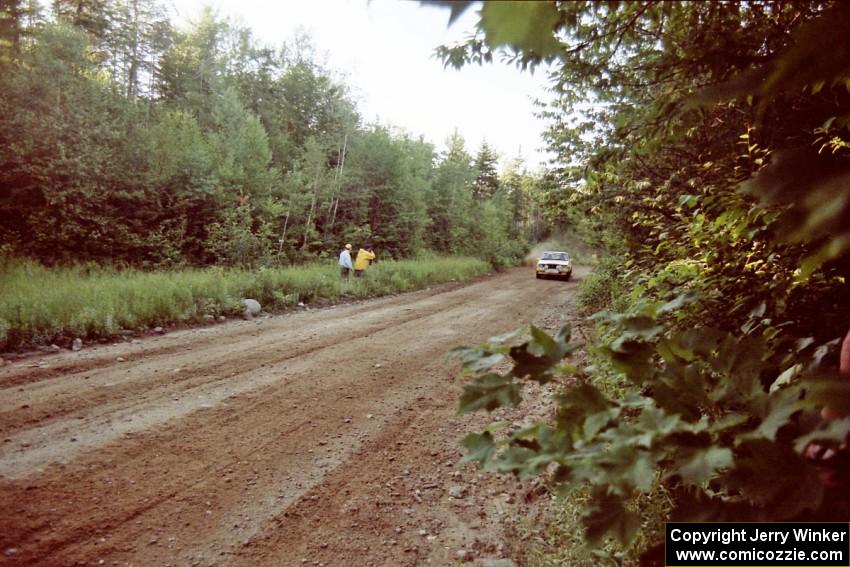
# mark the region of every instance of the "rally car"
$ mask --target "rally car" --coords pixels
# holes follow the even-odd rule
[[[536,265],[536,278],[552,277],[561,278],[567,280],[571,279],[572,272],[572,267],[568,252],[561,251],[547,251],[542,254]]]

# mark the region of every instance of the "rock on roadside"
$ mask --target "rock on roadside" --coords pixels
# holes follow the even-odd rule
[[[460,499],[464,497],[466,492],[465,488],[461,485],[454,485],[448,488],[448,494],[450,498]]]
[[[247,298],[242,300],[242,302],[245,308],[243,315],[246,319],[250,319],[257,315],[261,312],[261,307],[260,303],[253,299]]]
[[[82,339],[78,338],[76,338],[72,341],[71,346],[71,351],[75,352],[79,351],[83,348],[83,344]]]

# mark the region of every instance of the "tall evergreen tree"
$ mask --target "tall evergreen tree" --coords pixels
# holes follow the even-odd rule
[[[20,42],[22,31],[22,24],[23,0],[2,0],[0,3],[0,66],[7,65],[18,58],[20,48]]]
[[[475,178],[475,173],[471,156],[465,151],[463,139],[456,130],[447,141],[447,149],[442,155],[434,172],[434,180],[429,202],[428,213],[431,223],[428,233],[428,241],[430,246],[439,251],[446,252],[461,252],[469,243],[469,226],[472,221],[472,188]]]
[[[35,23],[41,18],[41,8],[36,0],[0,0],[0,68],[9,65],[18,60],[21,54],[23,44],[27,38],[31,38],[35,27]]]
[[[110,34],[112,33],[116,15],[116,4],[108,0],[52,0],[52,10],[58,20],[72,25],[82,30],[88,35],[90,43],[100,58],[100,62],[106,61],[108,57]]]
[[[172,31],[163,7],[157,0],[125,0],[116,4],[114,10],[113,31],[108,38],[108,63],[114,80],[122,86],[122,90],[128,98],[133,99],[139,95],[153,96],[158,62],[172,41]]]
[[[474,198],[479,202],[493,197],[499,189],[499,182],[497,168],[498,156],[484,140],[475,160],[475,167],[477,171],[477,175],[474,186],[473,193]]]

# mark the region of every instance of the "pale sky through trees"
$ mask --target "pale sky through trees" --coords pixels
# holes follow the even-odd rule
[[[530,168],[546,160],[540,137],[544,122],[534,117],[533,98],[545,98],[546,75],[541,69],[533,75],[502,63],[467,67],[460,71],[445,69],[433,54],[438,45],[462,40],[472,33],[476,19],[475,6],[448,28],[449,11],[412,2],[385,0],[213,0],[172,0],[178,25],[195,20],[205,4],[212,5],[221,16],[234,17],[249,28],[264,43],[276,46],[293,38],[300,28],[313,37],[318,53],[327,55],[327,64],[332,70],[345,76],[358,101],[358,107],[367,122],[376,120],[402,128],[415,135],[423,135],[441,150],[447,137],[457,128],[467,142],[467,149],[474,155],[484,139],[500,154],[502,164],[515,157],[520,149]]]

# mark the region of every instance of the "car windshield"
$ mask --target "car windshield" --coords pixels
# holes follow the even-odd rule
[[[547,252],[543,254],[541,260],[556,260],[565,261],[569,260],[568,254],[564,253]]]

